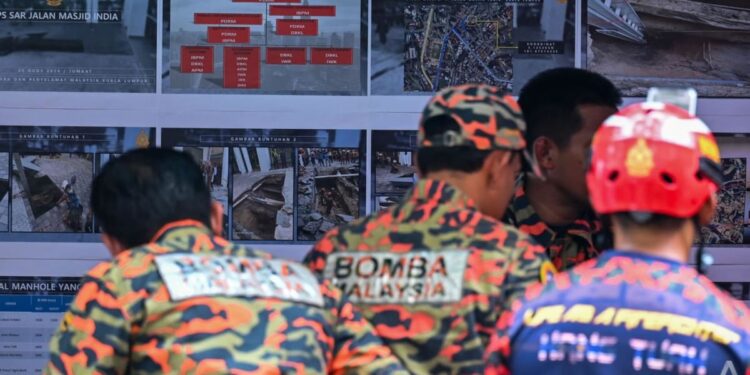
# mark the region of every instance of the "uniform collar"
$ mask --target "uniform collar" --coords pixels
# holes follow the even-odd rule
[[[599,263],[603,264],[612,259],[617,257],[635,259],[651,262],[657,262],[664,263],[676,266],[687,266],[687,264],[676,260],[633,250],[622,250],[614,249],[603,252],[599,257]]]
[[[509,206],[509,213],[511,217],[512,224],[517,227],[522,231],[530,235],[543,247],[548,248],[558,236],[571,235],[583,238],[589,245],[593,247],[593,233],[598,232],[601,228],[601,222],[594,217],[593,213],[588,213],[566,226],[553,229],[544,222],[534,209],[525,191],[526,177],[520,177],[516,185],[516,190]]]
[[[161,243],[169,241],[177,237],[207,235],[213,237],[212,231],[202,223],[198,221],[190,219],[177,221],[164,225],[153,237],[151,243]]]
[[[465,194],[453,186],[444,181],[427,179],[422,179],[415,184],[407,200],[412,203],[419,204],[451,205],[455,205],[471,209],[477,208],[475,202]]]

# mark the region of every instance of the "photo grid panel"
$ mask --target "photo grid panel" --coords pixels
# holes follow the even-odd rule
[[[305,243],[315,241],[331,228],[351,221],[364,215],[364,188],[366,177],[363,169],[365,133],[360,130],[221,129],[207,128],[188,129],[165,128],[162,132],[162,146],[191,153],[204,172],[204,177],[211,188],[213,199],[222,203],[225,209],[225,235],[234,241],[256,243]]]
[[[7,233],[0,233],[0,241],[78,241],[91,242],[98,241],[96,220],[90,207],[92,182],[102,163],[130,149],[153,146],[155,142],[155,128],[53,127],[49,126],[21,127],[5,127],[0,134],[0,177],[0,188],[5,192],[0,203],[0,224]]]

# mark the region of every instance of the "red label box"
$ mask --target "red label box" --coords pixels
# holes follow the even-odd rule
[[[318,36],[318,20],[300,20],[278,19],[276,25],[276,34],[286,36]]]
[[[244,27],[208,27],[208,43],[250,43],[250,28]]]
[[[256,89],[260,88],[260,75],[261,51],[259,47],[224,47],[224,88],[252,89]]]
[[[311,64],[318,65],[353,65],[353,49],[347,48],[311,48]]]
[[[267,64],[282,65],[302,65],[306,64],[306,48],[296,48],[274,47],[268,47],[266,50],[266,60]]]
[[[243,3],[287,3],[287,4],[291,3],[293,4],[298,3],[302,3],[302,0],[232,0],[232,2]]]
[[[240,14],[218,13],[194,13],[194,24],[208,24],[231,25],[263,25],[263,16],[260,14]]]
[[[181,53],[180,73],[214,73],[214,49],[210,46],[182,46],[180,51]]]
[[[270,8],[270,16],[321,16],[336,17],[336,6],[295,6],[273,5]]]

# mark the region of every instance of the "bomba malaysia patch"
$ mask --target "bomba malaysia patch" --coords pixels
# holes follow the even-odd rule
[[[271,260],[247,257],[201,255],[197,254],[170,254],[157,256],[154,261],[173,301],[177,301],[200,296],[217,296],[271,298],[308,304],[321,307],[323,300],[318,281],[309,270],[302,265],[281,260]]]
[[[445,250],[443,251],[415,251],[403,253],[377,252],[338,252],[330,255],[326,264],[325,275],[326,279],[333,280],[334,284],[344,292],[352,302],[371,304],[451,303],[461,300],[464,277],[469,251],[463,250]]]

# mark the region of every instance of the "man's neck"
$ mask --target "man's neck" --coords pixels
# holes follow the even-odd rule
[[[628,251],[633,251],[659,257],[687,263],[691,247],[693,243],[692,239],[695,232],[693,228],[684,228],[682,230],[671,233],[659,233],[647,231],[629,231],[625,232],[617,226],[614,226],[615,238],[614,244],[616,249]]]
[[[525,179],[525,184],[524,188],[529,201],[534,210],[544,223],[550,226],[563,226],[571,224],[576,220],[581,218],[585,211],[584,208],[555,186],[549,183],[542,181],[533,175],[528,175]]]

